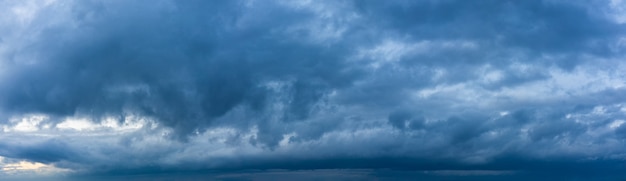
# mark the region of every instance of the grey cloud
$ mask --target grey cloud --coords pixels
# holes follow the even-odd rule
[[[51,139],[26,146],[15,143],[16,135],[29,133],[0,132],[6,135],[14,134],[11,140],[0,144],[0,156],[36,161],[73,169],[84,167],[87,173],[98,172],[109,174],[216,169],[359,169],[460,170],[478,168],[488,170],[527,170],[540,173],[551,167],[541,165],[556,160],[552,166],[564,170],[580,170],[586,164],[620,169],[612,164],[624,150],[615,146],[614,140],[624,140],[624,125],[610,127],[625,118],[623,88],[624,51],[613,48],[624,36],[624,27],[601,12],[608,4],[558,1],[351,1],[285,2],[235,1],[222,2],[161,0],[157,1],[71,1],[63,5],[44,6],[29,23],[17,23],[0,18],[0,32],[7,32],[0,43],[0,99],[0,123],[11,126],[18,125],[10,118],[33,114],[44,114],[50,117],[43,123],[53,126],[46,134],[66,135],[70,132],[53,127],[70,117],[85,117],[99,123],[112,116],[121,124],[127,123],[131,116],[156,121],[132,133],[125,132],[91,143],[88,136],[77,136],[77,142]],[[585,161],[595,157],[602,157],[600,161]],[[604,158],[601,149],[611,150]],[[89,150],[76,144],[89,144]],[[105,159],[107,154],[117,159]],[[576,168],[566,167],[575,162]]]
[[[246,105],[256,110],[263,109],[266,91],[258,84],[265,80],[295,79],[289,120],[305,119],[307,110],[328,88],[345,85],[352,79],[349,70],[344,70],[345,64],[339,58],[346,53],[334,47],[302,44],[296,39],[286,38],[284,34],[271,32],[272,26],[283,27],[288,26],[299,17],[305,19],[310,15],[298,15],[293,18],[284,18],[279,21],[264,19],[282,14],[301,14],[274,7],[277,12],[259,17],[259,21],[270,24],[248,25],[242,28],[235,27],[242,16],[237,3],[209,4],[202,2],[189,2],[173,3],[174,7],[149,7],[138,12],[131,8],[144,2],[127,3],[115,2],[91,2],[96,11],[79,9],[73,20],[78,24],[77,30],[67,27],[54,27],[44,30],[30,52],[41,55],[34,66],[17,63],[12,68],[18,70],[2,91],[4,108],[16,113],[39,112],[63,116],[75,114],[100,115],[120,115],[136,113],[154,117],[183,134],[205,126],[213,119],[221,116],[239,105]],[[213,7],[218,13],[209,13]],[[210,9],[196,9],[203,6]]]
[[[424,117],[417,115],[413,115],[413,113],[409,111],[403,110],[405,111],[398,111],[390,113],[388,117],[389,124],[399,129],[407,129],[407,128],[415,130],[416,129],[420,129],[424,127],[425,121]]]
[[[607,44],[598,44],[598,48],[590,44],[593,40],[612,41],[610,37],[623,33],[622,26],[611,22],[598,12],[591,11],[582,3],[559,1],[533,1],[525,2],[503,1],[484,1],[479,3],[459,1],[445,1],[441,2],[427,1],[408,2],[404,1],[383,2],[369,1],[360,1],[355,4],[365,14],[372,15],[374,21],[385,25],[402,33],[407,33],[418,38],[472,38],[497,40],[498,36],[503,38],[502,43],[510,46],[528,48],[534,50],[538,53],[545,51],[573,51],[582,50],[594,53],[601,53],[606,52],[608,47],[601,47]],[[582,24],[589,25],[583,27]],[[450,29],[454,27],[459,29]]]
[[[51,140],[47,140],[39,143],[35,143],[28,145],[14,145],[0,144],[0,148],[2,148],[1,154],[8,157],[15,158],[28,158],[29,160],[44,163],[51,163],[63,161],[76,161],[81,155],[69,148],[68,144],[59,140],[53,139]]]

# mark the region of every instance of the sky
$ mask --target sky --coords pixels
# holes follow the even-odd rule
[[[177,0],[0,0],[0,144],[0,180],[307,180],[625,180],[626,174],[626,0],[436,0],[275,0],[231,0],[227,1]]]

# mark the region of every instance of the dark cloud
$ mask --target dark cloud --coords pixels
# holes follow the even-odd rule
[[[154,117],[184,135],[198,128],[203,128],[215,118],[223,115],[237,106],[246,106],[256,110],[262,110],[267,92],[259,83],[266,80],[294,79],[293,100],[289,104],[288,120],[300,120],[306,118],[309,107],[329,88],[340,87],[349,83],[353,76],[341,59],[347,53],[340,48],[306,44],[290,38],[281,32],[272,32],[272,28],[285,27],[301,19],[309,19],[310,15],[273,7],[277,11],[254,20],[268,23],[237,26],[248,16],[253,16],[260,10],[252,9],[251,15],[241,13],[238,7],[241,3],[208,4],[201,2],[187,2],[150,7],[138,12],[131,7],[145,3],[95,2],[77,8],[89,8],[89,12],[77,11],[70,16],[78,28],[56,27],[44,29],[33,44],[30,53],[39,54],[35,64],[21,64],[17,61],[13,67],[15,72],[2,91],[3,105],[7,110],[16,114],[35,112],[64,116],[76,114],[85,114],[94,116],[136,114]],[[277,21],[267,19],[285,13],[299,15]]]
[[[616,175],[625,168],[615,163],[625,158],[620,144],[625,138],[626,107],[624,93],[624,25],[609,10],[618,6],[609,2],[555,1],[315,1],[266,2],[241,0],[223,2],[158,0],[154,1],[78,1],[38,3],[1,3],[14,19],[0,18],[0,82],[0,135],[7,137],[0,145],[0,156],[44,163],[89,174],[109,175],[187,171],[266,169],[372,169],[376,171],[344,177],[358,179],[385,178],[389,175],[434,178],[447,174],[451,180],[464,178],[463,174],[500,172],[470,172],[478,170],[494,170],[532,180],[537,174],[556,179],[570,171],[580,171],[587,178],[603,173]],[[388,171],[384,169],[432,171],[415,173]],[[475,180],[492,178],[481,174]]]
[[[61,141],[57,140],[48,140],[30,145],[12,145],[0,144],[0,148],[2,148],[2,155],[15,158],[27,158],[32,161],[44,163],[50,163],[62,161],[67,160],[76,160],[80,155],[68,148],[68,145]]]
[[[354,4],[360,12],[371,17],[372,21],[391,29],[400,34],[406,34],[417,39],[480,39],[503,45],[530,49],[535,53],[583,51],[604,54],[608,53],[608,47],[603,44],[594,44],[593,41],[611,41],[612,37],[623,33],[623,26],[612,22],[600,13],[589,9],[582,3],[559,1],[530,1],[526,2],[502,1],[467,2],[461,1],[418,1],[414,2],[400,1],[381,2],[373,1],[359,1]]]

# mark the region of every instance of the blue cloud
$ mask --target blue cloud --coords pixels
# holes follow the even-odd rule
[[[0,134],[8,139],[0,144],[0,156],[50,164],[86,174],[109,175],[182,171],[273,169],[395,169],[457,174],[445,170],[497,170],[531,172],[553,179],[571,170],[587,176],[599,171],[618,177],[623,169],[616,163],[625,158],[620,143],[624,140],[626,115],[624,50],[626,33],[623,22],[616,20],[609,10],[617,5],[606,2],[558,1],[297,1],[283,2],[235,1],[222,2],[158,0],[154,1],[73,1],[61,3],[5,2],[2,8],[10,18],[0,18]],[[415,174],[377,171],[374,175]],[[438,177],[420,172],[420,177]],[[42,120],[31,115],[46,115]]]

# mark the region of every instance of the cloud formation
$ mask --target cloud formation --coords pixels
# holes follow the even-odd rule
[[[45,164],[86,174],[113,174],[215,169],[219,170],[262,169],[389,169],[434,170],[438,173],[458,173],[445,170],[498,170],[506,173],[580,170],[581,174],[608,173],[622,179],[624,168],[617,163],[626,159],[623,144],[626,139],[626,81],[624,3],[620,1],[480,1],[263,1],[247,0],[222,2],[161,0],[151,1],[49,1],[1,1],[0,9],[9,15],[0,18],[0,156]],[[584,171],[589,165],[599,172]]]

